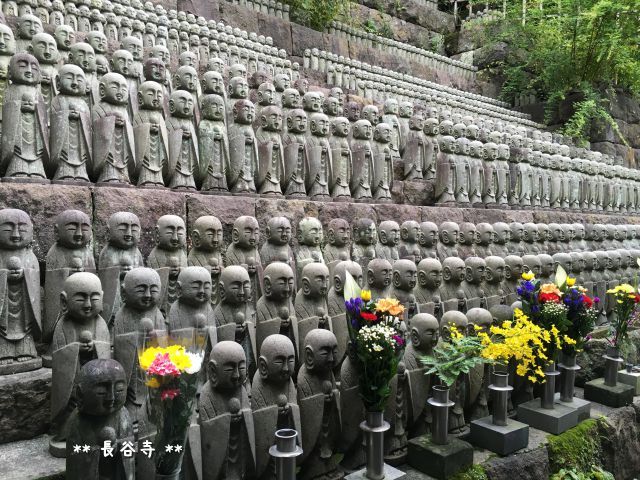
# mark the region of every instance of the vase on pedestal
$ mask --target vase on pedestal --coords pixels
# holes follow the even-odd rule
[[[509,373],[493,372],[492,377],[492,382],[488,387],[492,394],[492,424],[500,426],[506,426],[508,421],[508,393],[513,390],[513,387],[508,384]]]
[[[449,400],[449,387],[442,385],[437,385],[432,387],[433,397],[429,398],[427,402],[432,406],[432,442],[439,445],[444,445],[448,443],[448,426],[449,408],[453,406],[455,403]]]
[[[606,352],[604,356],[605,361],[604,380],[604,384],[607,386],[614,387],[617,385],[617,381],[618,371],[621,365],[625,361],[620,356],[618,348],[613,346],[608,346]]]
[[[555,393],[556,377],[561,373],[555,369],[555,362],[551,362],[544,368],[545,381],[542,387],[542,391],[540,400],[542,409],[553,410],[555,401]]]

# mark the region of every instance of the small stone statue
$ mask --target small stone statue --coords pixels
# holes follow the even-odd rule
[[[353,241],[351,255],[351,259],[356,262],[361,266],[363,272],[366,272],[369,261],[376,257],[376,248],[377,238],[375,222],[371,219],[365,218],[358,218],[353,227]]]
[[[492,255],[492,246],[495,235],[494,229],[490,223],[483,222],[476,225],[476,238],[474,248],[476,255],[481,258],[484,258]]]
[[[169,153],[168,162],[164,164],[165,182],[171,189],[192,191],[196,190],[194,175],[199,169],[200,157],[196,132],[193,119],[195,102],[192,94],[184,90],[175,90],[171,95],[169,103],[170,115],[166,121]]]
[[[198,126],[198,148],[200,153],[199,174],[198,180],[201,192],[218,193],[228,192],[227,176],[230,167],[229,144],[225,119],[226,119],[224,97],[211,93],[206,93],[201,100],[201,120]]]
[[[65,280],[62,288],[60,301],[62,310],[55,326],[52,342],[52,380],[51,416],[54,434],[50,443],[50,454],[59,457],[65,457],[65,441],[67,437],[70,416],[78,403],[73,388],[81,368],[89,361],[98,358],[110,358],[111,354],[110,334],[107,325],[101,316],[103,291],[99,278],[92,273],[80,272],[70,276]]]
[[[169,267],[169,260],[173,258],[177,259],[179,267],[185,267],[189,264],[187,262],[186,243],[186,227],[183,219],[175,215],[164,215],[158,219],[155,230],[156,244],[147,258],[147,265],[152,268],[157,269]]]
[[[5,94],[9,81],[9,66],[11,58],[16,52],[16,44],[12,29],[4,24],[0,24],[0,102],[4,99]],[[0,108],[0,128],[2,124],[1,109]]]
[[[458,166],[456,159],[456,142],[454,137],[448,135],[440,138],[439,143],[439,151],[436,161],[436,180],[435,192],[437,203],[443,205],[455,205],[457,199],[458,189],[462,189],[463,186],[457,186]]]
[[[262,107],[257,120],[260,123],[255,135],[258,151],[257,188],[259,194],[270,196],[282,196],[282,192],[280,184],[285,174],[284,155],[284,150],[280,134],[282,127],[282,113],[279,107],[271,105]]]
[[[226,265],[242,265],[248,272],[251,278],[251,283],[253,294],[251,301],[254,306],[261,295],[259,278],[262,276],[262,264],[260,255],[258,249],[259,235],[260,235],[258,222],[254,217],[246,216],[241,216],[236,219],[233,225],[232,236],[232,242],[227,249],[225,259]]]
[[[121,266],[123,258],[131,259],[133,268],[144,266],[143,258],[138,248],[138,243],[140,239],[141,228],[139,219],[135,214],[128,212],[117,212],[111,215],[107,223],[108,229],[108,242],[102,250],[99,257],[99,267],[101,271],[114,266]]]
[[[546,253],[542,253],[537,255],[538,259],[540,260],[541,268],[539,276],[541,280],[551,281],[551,276],[555,273],[555,263],[552,256]]]
[[[520,256],[526,253],[525,248],[523,242],[524,231],[524,227],[522,223],[518,222],[511,222],[509,225],[511,231],[510,238],[510,242],[508,246],[509,253]]]
[[[503,222],[497,222],[492,225],[494,233],[494,238],[492,246],[492,254],[505,258],[509,253],[509,248],[511,236],[511,230],[509,227],[509,225]]]
[[[309,116],[309,133],[306,144],[306,156],[307,164],[305,170],[305,184],[308,196],[311,200],[322,201],[330,200],[329,189],[329,182],[332,177],[332,172],[333,166],[331,154],[331,147],[328,138],[330,126],[328,117],[324,113],[314,112]]]
[[[327,243],[324,248],[324,259],[332,273],[333,267],[339,262],[343,260],[350,260],[351,256],[351,247],[350,243],[351,237],[351,229],[348,222],[344,219],[340,218],[335,218],[329,221],[327,229]]]
[[[99,89],[100,100],[93,109],[93,161],[88,173],[91,180],[101,183],[130,184],[128,167],[134,164],[135,143],[133,130],[127,107],[129,89],[125,78],[116,72],[106,73],[100,80]]]
[[[422,222],[420,225],[420,236],[419,240],[421,253],[420,252],[421,259],[430,258],[438,258],[437,247],[439,232],[438,226],[432,222]]]
[[[505,262],[502,257],[494,256],[489,256],[484,258],[486,265],[484,281],[482,288],[486,297],[486,308],[490,309],[497,304],[501,304],[504,300],[504,293],[502,289],[502,283],[504,280],[505,266]]]
[[[228,122],[230,125],[235,116],[233,113],[233,109],[239,100],[245,100],[249,101],[249,87],[246,77],[237,76],[231,78],[228,82],[228,90],[226,110],[228,117]],[[254,108],[253,117],[251,120],[251,125],[255,118],[255,105]],[[254,106],[253,102],[250,103]]]
[[[49,143],[48,114],[47,107],[38,87],[41,79],[39,62],[32,55],[25,53],[16,53],[11,59],[9,66],[9,79],[11,83],[4,92],[2,111],[2,116],[5,120],[2,126],[2,155],[0,159],[0,176],[7,178],[20,178],[20,181],[43,183],[47,183],[44,167],[49,158]]]
[[[202,466],[202,480],[239,480],[253,477],[255,470],[255,440],[253,419],[248,392],[245,384],[247,377],[247,358],[241,346],[232,341],[221,341],[213,347],[207,369],[208,382],[204,385],[198,403]]]
[[[425,258],[418,263],[417,268],[417,283],[414,292],[419,309],[422,313],[424,304],[434,303],[433,311],[438,315],[440,307],[440,295],[439,290],[442,284],[443,276],[443,268],[441,262],[434,258]]]
[[[40,19],[31,14],[27,13],[28,14],[21,14],[18,18],[16,28],[17,32],[16,49],[16,53],[28,52],[34,36],[39,33],[43,33],[43,26]]]
[[[131,178],[139,187],[164,188],[163,170],[169,161],[169,151],[168,134],[162,108],[164,95],[161,84],[154,81],[144,81],[138,89],[138,110],[133,119],[133,129],[136,140],[135,170]]]
[[[57,83],[59,56],[55,39],[50,35],[46,33],[39,33],[33,36],[31,44],[27,49],[38,61],[40,68],[40,75],[41,79],[39,88],[45,102],[47,110],[50,108],[51,102],[58,90]]]
[[[327,314],[327,295],[329,287],[329,269],[322,263],[317,262],[306,264],[302,271],[301,286],[295,298],[295,314],[297,319],[298,339],[296,346],[297,352],[301,355],[304,349],[303,341],[307,333],[315,328],[329,328],[329,320]]]
[[[135,457],[123,455],[121,451],[125,442],[135,442],[132,422],[128,412],[124,406],[126,401],[127,383],[125,370],[117,361],[105,358],[91,360],[83,365],[76,377],[75,398],[78,408],[72,414],[68,423],[66,462],[66,477],[70,480],[96,480],[102,478],[117,480],[133,480],[135,476]],[[90,445],[91,451],[78,453],[73,451],[73,445]],[[107,457],[101,450],[108,441],[113,449],[113,456]]]
[[[282,140],[282,145],[284,149],[284,176],[283,180],[286,198],[306,198],[306,191],[305,180],[308,163],[306,145],[307,117],[306,112],[301,109],[290,109],[286,121],[286,128],[283,129]]]
[[[393,267],[389,260],[382,258],[374,258],[369,263],[367,269],[367,288],[370,290],[372,299],[385,298],[389,297],[391,290]]]
[[[391,189],[393,185],[393,174],[394,154],[397,153],[392,142],[392,127],[386,123],[379,123],[374,129],[372,148],[373,154],[373,180],[372,185],[373,193],[373,197],[376,203],[389,203],[392,201],[391,196]],[[396,150],[398,145],[395,145]]]
[[[94,51],[96,58],[96,64],[103,64],[107,66],[107,71],[102,73],[108,73],[108,69],[109,63],[107,59],[106,55],[108,51],[108,40],[104,33],[99,31],[93,30],[87,34],[86,40],[92,47]]]
[[[316,262],[325,264],[321,248],[323,237],[322,225],[318,219],[313,217],[305,217],[299,221],[297,232],[298,247],[295,251],[295,259],[297,268],[297,272],[296,276],[298,281],[298,287],[302,287],[301,280],[301,275],[305,265]]]
[[[400,123],[398,115],[399,113],[399,105],[397,100],[393,98],[387,98],[383,108],[384,112],[381,118],[381,122],[387,124],[391,127],[392,131],[390,145],[396,159],[400,157],[400,147],[402,135]]]
[[[275,334],[267,337],[263,343],[258,360],[258,369],[251,383],[251,403],[256,433],[255,439],[256,447],[256,477],[265,480],[274,478],[275,462],[269,455],[269,449],[275,442],[274,432],[279,429],[293,429],[301,432],[300,417],[300,412],[297,402],[297,395],[296,388],[291,377],[295,370],[295,364],[296,352],[290,339],[282,335]]]
[[[191,234],[192,249],[189,253],[187,260],[188,265],[193,266],[199,266],[207,268],[211,274],[212,286],[212,291],[211,300],[212,304],[217,304],[219,297],[218,286],[219,276],[224,264],[222,248],[223,238],[222,224],[219,219],[213,216],[202,216],[195,220]]]
[[[258,166],[258,152],[257,143],[252,126],[255,114],[254,104],[247,100],[238,100],[233,106],[233,123],[229,125],[228,131],[230,154],[230,167],[226,176],[231,193],[256,194],[255,178]]]
[[[37,354],[35,342],[40,340],[41,330],[40,279],[39,264],[31,248],[33,237],[33,225],[27,213],[16,209],[1,209],[0,214],[0,296],[0,375],[23,372],[39,368],[43,364]]]
[[[509,305],[517,300],[517,293],[516,291],[520,281],[523,270],[523,266],[522,257],[515,255],[509,255],[505,257],[505,278],[502,285],[502,290],[507,297],[506,304]]]
[[[465,297],[467,310],[469,309],[483,306],[485,301],[484,299],[485,295],[483,288],[483,283],[485,278],[486,262],[481,258],[473,256],[465,258],[465,280],[460,284]]]
[[[374,163],[373,152],[371,142],[373,127],[369,121],[364,119],[354,122],[352,129],[352,138],[350,145],[352,156],[353,164],[351,181],[350,185],[352,198],[356,201],[363,202],[367,202],[371,200],[372,196],[371,186],[374,178]]]
[[[468,222],[463,222],[460,226],[458,237],[458,241],[459,245],[457,253],[460,258],[465,259],[472,256],[476,256],[475,246],[477,239],[477,230],[475,224]]]
[[[449,432],[454,433],[461,433],[465,428],[464,405],[467,392],[466,386],[468,374],[461,374],[451,388],[450,393],[450,398],[454,403],[449,412]],[[444,313],[440,321],[440,335],[444,342],[449,342],[451,337],[450,328],[454,327],[463,335],[467,330],[468,322],[465,314],[459,311],[452,310]]]
[[[348,139],[350,132],[350,127],[349,120],[345,117],[338,116],[333,119],[331,127],[331,135],[329,140],[331,147],[331,154],[333,163],[333,167],[332,171],[333,175],[330,186],[331,195],[335,201],[351,201],[351,195],[349,186],[353,175],[353,161]]]
[[[340,437],[340,397],[332,371],[339,361],[336,337],[332,332],[322,329],[315,329],[308,333],[304,342],[303,364],[298,373],[298,404],[300,408],[301,423],[306,426],[302,431],[302,449],[300,479],[306,480],[335,472],[337,458],[333,455]]]
[[[423,130],[425,122],[422,115],[413,115],[408,120],[406,127],[406,142],[402,149],[403,171],[403,179],[409,181],[416,181],[423,180],[425,174],[424,167],[433,168],[430,164],[433,160],[433,144],[427,141],[426,136]],[[426,150],[430,147],[430,151]]]
[[[400,259],[393,264],[393,274],[391,296],[399,300],[401,304],[405,306],[405,319],[410,319],[417,311],[416,298],[414,292],[417,280],[417,269],[416,265],[413,261],[405,259]]]
[[[282,262],[288,264],[295,273],[295,259],[293,251],[289,243],[292,237],[292,229],[289,220],[285,217],[273,217],[268,220],[265,232],[267,238],[260,251],[260,255],[263,268],[273,262]]]
[[[402,223],[400,231],[400,236],[399,257],[402,259],[408,259],[418,263],[421,259],[421,251],[419,241],[420,241],[421,231],[419,223],[413,220],[409,220]]]
[[[446,257],[442,263],[443,269],[443,282],[440,288],[440,297],[443,304],[444,311],[455,310],[464,310],[464,293],[461,284],[465,277],[465,261],[457,257]]]
[[[380,223],[378,231],[379,241],[375,247],[375,256],[378,258],[387,260],[393,262],[399,259],[398,249],[398,245],[400,241],[400,227],[397,222],[389,220]]]
[[[72,43],[69,48],[68,59],[67,63],[78,65],[84,72],[87,83],[87,88],[85,100],[90,108],[94,108],[95,104],[100,101],[99,84],[99,80],[97,74],[97,65],[95,53],[92,46],[87,43]],[[128,89],[125,94],[125,101],[128,97]]]
[[[381,120],[381,119],[378,107],[375,105],[369,104],[371,105],[366,105],[362,107],[361,113],[360,117],[365,120],[369,121],[373,129],[377,125]]]
[[[459,256],[457,248],[458,242],[458,236],[460,232],[460,228],[458,224],[454,222],[447,221],[442,223],[439,228],[439,238],[440,240],[436,247],[437,255],[440,261],[444,262],[446,258]]]
[[[539,244],[539,233],[537,225],[534,223],[528,222],[523,225],[523,234],[522,238],[523,242],[522,244],[524,252],[527,254],[535,254],[540,253],[538,246]]]

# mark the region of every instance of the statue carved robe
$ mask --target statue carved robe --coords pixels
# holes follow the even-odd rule
[[[391,202],[391,190],[393,183],[393,151],[390,143],[374,142],[373,147],[374,170],[373,173],[373,191],[374,199],[380,202]]]
[[[284,194],[289,198],[306,198],[306,189],[305,185],[306,169],[308,164],[306,144],[306,137],[304,133],[296,133],[289,130],[283,134],[282,143],[284,150],[284,175],[283,182],[285,191]]]
[[[168,154],[169,150],[167,129],[161,110],[154,110],[140,109],[135,115],[133,123],[133,130],[136,140],[135,171],[131,178],[137,186],[150,187],[164,187],[163,168],[169,163]]]
[[[256,140],[258,147],[258,154],[257,185],[259,194],[281,196],[282,192],[280,184],[281,179],[285,171],[282,141],[279,133],[275,131],[269,131],[261,127],[256,131]]]
[[[374,176],[374,164],[373,153],[370,140],[354,138],[351,143],[351,150],[353,162],[353,175],[350,182],[352,198],[357,201],[366,201],[372,198],[371,186]]]
[[[228,184],[232,193],[256,193],[255,178],[258,167],[258,153],[257,144],[254,132],[250,125],[238,124],[235,123],[229,126],[229,144],[231,164],[227,174],[227,178]]]
[[[198,145],[201,156],[199,178],[201,185],[201,191],[206,192],[228,192],[227,176],[230,166],[229,149],[229,145],[226,126],[224,121],[216,121],[203,118],[198,125]]]
[[[169,152],[169,160],[165,165],[164,175],[169,188],[185,190],[196,190],[193,172],[198,170],[200,161],[198,148],[197,137],[194,125],[191,119],[170,116],[167,121],[167,129]]]
[[[347,137],[332,135],[330,138],[331,154],[333,165],[330,189],[331,195],[335,201],[351,201],[350,185],[353,174],[353,161],[351,151]]]
[[[89,174],[91,179],[99,183],[120,183],[129,184],[129,168],[134,165],[134,152],[135,146],[133,130],[126,107],[122,105],[114,105],[101,101],[93,110],[93,153],[93,164]]]
[[[325,200],[330,199],[329,190],[329,179],[332,178],[332,166],[331,147],[327,138],[315,135],[312,135],[307,138],[306,149],[306,157],[307,161],[306,174],[306,188],[308,197],[312,200]]]

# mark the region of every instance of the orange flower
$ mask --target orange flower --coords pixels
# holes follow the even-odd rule
[[[394,316],[400,316],[404,311],[404,306],[399,303],[399,300],[390,298],[386,298],[384,299],[380,299],[376,304],[376,311],[383,313],[387,313]]]
[[[561,296],[561,292],[555,284],[552,284],[548,283],[550,284],[543,284],[540,288],[540,293],[551,294],[557,294],[555,295]]]

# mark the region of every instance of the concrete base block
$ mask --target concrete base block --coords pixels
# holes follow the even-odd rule
[[[518,420],[540,430],[557,435],[577,425],[578,423],[578,410],[566,406],[561,404],[555,404],[554,409],[543,409],[540,404],[540,399],[535,399],[518,406],[517,415]]]
[[[384,480],[404,480],[406,477],[406,473],[399,470],[385,463],[384,466]],[[366,469],[362,469],[357,471],[346,476],[344,480],[367,480],[368,478],[366,475]]]
[[[635,395],[640,395],[640,372],[633,372],[629,373],[625,369],[618,372],[618,383],[622,383],[624,384],[633,386],[635,389]]]
[[[585,399],[615,408],[623,407],[632,403],[636,387],[618,382],[615,387],[604,385],[604,378],[599,378],[586,383],[584,389],[584,395]]]
[[[506,426],[493,425],[492,421],[492,417],[488,416],[471,422],[469,440],[472,444],[503,456],[508,455],[516,451],[527,447],[529,439],[529,426],[523,423],[513,420],[509,420]]]
[[[409,440],[408,447],[408,462],[410,466],[430,476],[439,480],[443,480],[453,475],[470,467],[473,463],[473,448],[470,444],[455,437],[450,437],[448,445],[437,445],[432,442],[429,434]]]
[[[591,402],[585,400],[574,396],[571,402],[564,402],[560,400],[560,393],[555,393],[555,400],[556,404],[563,405],[567,407],[577,409],[578,411],[578,422],[581,422],[590,418],[591,406]]]

